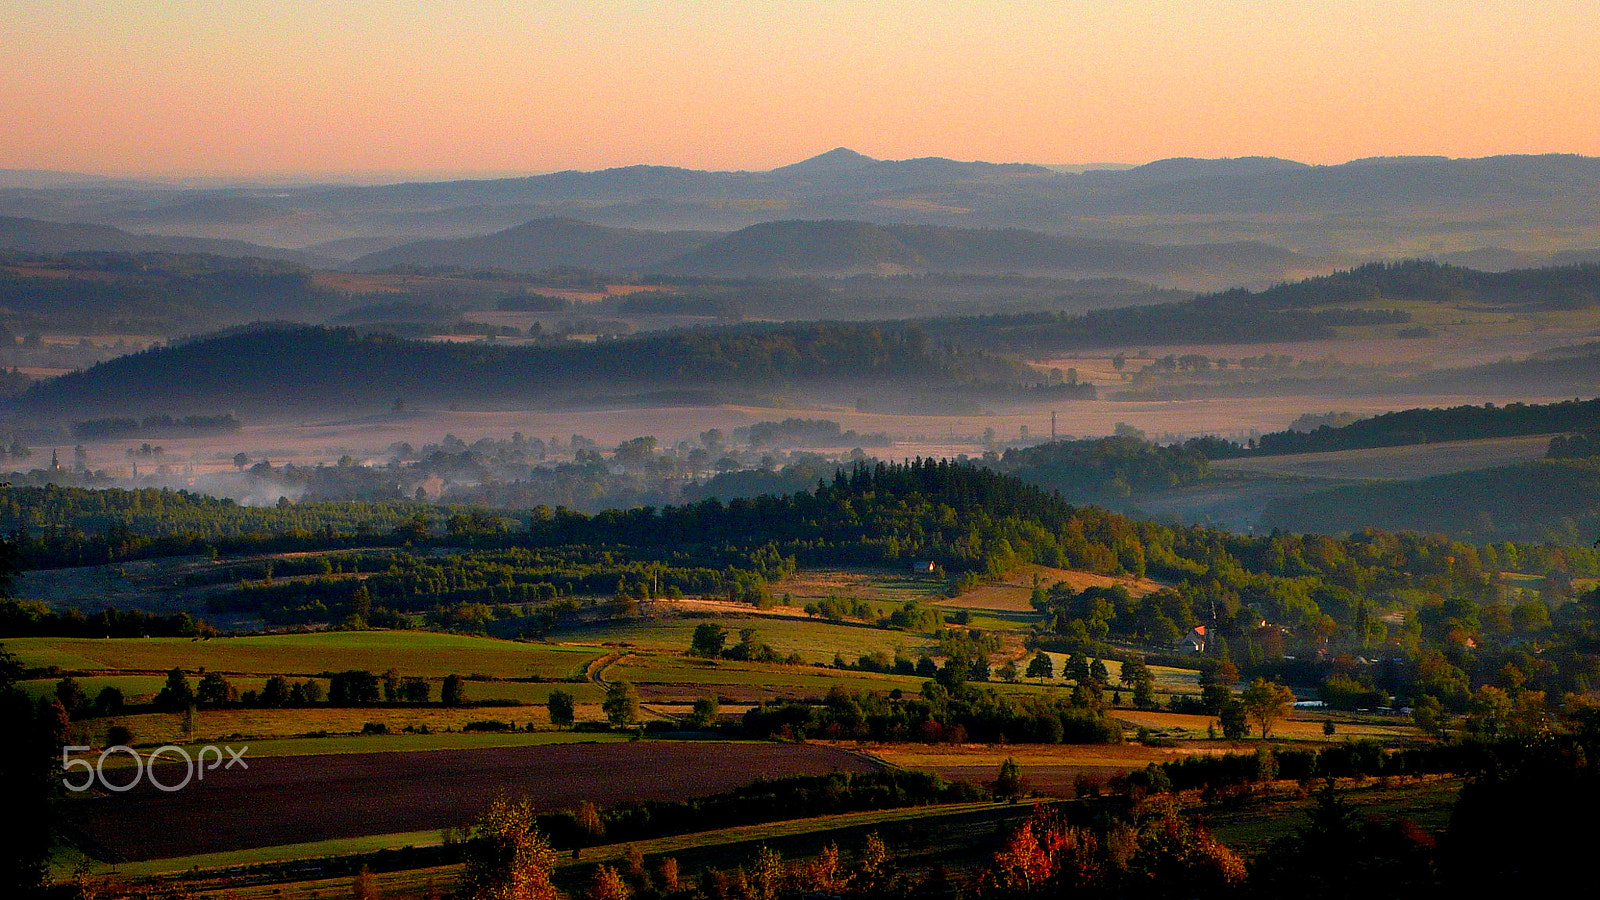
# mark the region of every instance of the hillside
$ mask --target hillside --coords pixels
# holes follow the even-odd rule
[[[1395,263],[1371,263],[1347,270],[1253,292],[1239,288],[1215,295],[1217,299],[1248,299],[1269,308],[1288,308],[1357,302],[1409,300],[1436,303],[1477,303],[1563,310],[1600,306],[1600,264],[1584,263],[1489,272],[1424,260],[1408,260]]]
[[[1146,168],[1170,166],[1171,161],[1161,161],[1131,171],[1120,181],[1131,188],[1077,201],[1083,208],[1126,215],[1159,213],[1163,214],[1321,212],[1346,211],[1398,213],[1546,203],[1566,206],[1584,195],[1592,199],[1600,188],[1600,159],[1569,154],[1495,156],[1476,159],[1452,159],[1440,157],[1398,157],[1363,159],[1332,166],[1264,166],[1254,171],[1217,171],[1164,184],[1139,184]],[[1100,176],[1109,186],[1119,179]]]
[[[1339,427],[1324,426],[1308,432],[1288,431],[1265,434],[1257,440],[1257,449],[1264,454],[1306,453],[1433,443],[1448,441],[1585,431],[1600,427],[1600,399],[1549,404],[1511,404],[1404,410],[1370,417]]]
[[[214,255],[85,251],[62,255],[0,251],[0,325],[15,332],[76,330],[89,333],[176,334],[228,326],[269,317],[319,319],[346,302],[344,293],[317,283],[316,274],[290,262]]]
[[[358,270],[381,270],[399,267],[423,268],[449,266],[471,269],[497,269],[526,272],[562,266],[570,266],[609,272],[627,272],[649,269],[678,257],[704,243],[711,235],[688,232],[660,232],[601,227],[570,218],[540,219],[491,234],[455,239],[412,242],[360,257],[349,265]]]
[[[1263,513],[1261,527],[1344,535],[1370,528],[1444,535],[1480,543],[1516,540],[1587,546],[1600,537],[1600,457],[1569,459],[1550,459],[1487,470],[1458,473],[1405,482],[1380,482],[1336,487],[1300,496],[1272,501]]]
[[[935,349],[915,330],[849,325],[820,324],[777,328],[738,328],[677,332],[589,344],[508,347],[407,341],[384,335],[362,337],[352,330],[287,326],[254,328],[125,356],[35,386],[15,402],[24,414],[61,418],[130,409],[149,410],[154,397],[176,414],[202,408],[248,409],[266,414],[378,407],[387,409],[398,396],[409,403],[550,404],[574,393],[670,388],[747,390],[783,384],[843,384],[870,378],[883,391],[899,381],[915,381],[922,390],[984,384],[1017,385],[1038,380],[1032,370],[1006,359]]]
[[[1509,312],[1565,315],[1566,331],[1546,330],[1546,334],[1588,335],[1587,310],[1600,302],[1600,264],[1485,272],[1418,259],[1394,263],[1374,263],[1255,291],[1236,288],[1169,303],[1129,305],[1085,311],[1067,309],[924,319],[917,323],[933,336],[996,352],[1040,355],[1093,348],[1122,349],[1141,346],[1224,345],[1331,339],[1356,326],[1406,326],[1417,317],[1433,321],[1455,312],[1482,320]],[[1384,389],[1410,394],[1479,392],[1490,386],[1501,393],[1590,395],[1600,361],[1600,348],[1590,343],[1529,353],[1516,329],[1496,328],[1493,339],[1499,362],[1467,366],[1446,354],[1431,362],[1434,372],[1418,366],[1408,378],[1384,377]],[[1193,396],[1223,396],[1254,388],[1237,370],[1193,377],[1182,388]],[[1320,389],[1346,394],[1371,390],[1372,384],[1327,382]],[[1366,331],[1367,338],[1408,337],[1405,333],[1379,336]],[[1418,304],[1435,305],[1438,311],[1419,308]]]
[[[917,225],[879,225],[856,221],[784,221],[754,225],[713,241],[660,268],[667,273],[717,277],[785,277],[803,275],[893,274],[919,272],[1044,275],[1086,277],[1115,275],[1185,283],[1227,283],[1274,278],[1318,268],[1320,262],[1277,247],[1255,243],[1160,246],[1123,241],[1070,237],[1016,229],[979,230]]]
[[[56,254],[103,251],[137,253],[208,254],[212,256],[290,261],[306,265],[326,265],[331,261],[308,253],[232,240],[131,233],[112,226],[48,221],[0,215],[0,248],[32,253]]]

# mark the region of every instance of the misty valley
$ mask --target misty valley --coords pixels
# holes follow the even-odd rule
[[[367,184],[210,184],[5,173],[0,185],[0,686],[7,812],[37,827],[7,844],[4,889],[60,898],[770,900],[799,897],[1469,896],[1564,873],[1583,829],[1506,828],[1507,821],[1558,823],[1595,794],[1600,701],[1600,161],[1585,156],[1389,157],[1320,166],[1261,156],[1084,168],[872,157],[842,149],[762,172],[643,166],[519,177]]]

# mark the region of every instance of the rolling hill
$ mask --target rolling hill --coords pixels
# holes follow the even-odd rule
[[[279,260],[320,267],[328,266],[332,261],[313,254],[233,240],[158,235],[134,233],[106,225],[58,222],[16,217],[0,216],[0,248],[33,253],[57,254],[102,251],[139,253],[203,254],[222,257]]]
[[[380,270],[398,267],[420,267],[452,266],[470,269],[502,269],[512,271],[535,271],[562,265],[611,272],[637,271],[654,267],[678,257],[705,242],[711,236],[692,232],[659,232],[601,227],[571,218],[545,218],[491,234],[456,239],[413,242],[360,257],[350,264],[355,269]]]
[[[1280,248],[1254,242],[1173,246],[1064,236],[1014,229],[983,230],[913,225],[882,225],[849,221],[785,221],[754,225],[713,241],[659,268],[666,273],[716,277],[752,277],[833,276],[930,272],[976,274],[1009,274],[1090,277],[1118,275],[1191,286],[1278,278],[1323,267],[1323,262]]]
[[[785,278],[922,273],[1096,277],[1123,275],[1195,288],[1272,280],[1326,266],[1321,261],[1258,242],[1163,247],[1135,242],[1068,237],[1014,229],[988,230],[911,225],[879,225],[868,222],[795,220],[757,224],[723,236],[697,232],[659,232],[604,227],[570,218],[546,218],[483,236],[410,243],[361,257],[350,265],[363,270],[432,266],[533,271],[562,265],[612,272],[649,272],[713,278]]]
[[[916,329],[822,323],[776,327],[750,326],[652,334],[623,340],[519,347],[411,341],[380,334],[364,336],[351,329],[283,325],[257,326],[124,356],[35,385],[12,403],[25,416],[62,421],[136,408],[147,413],[155,397],[173,415],[222,407],[265,417],[386,408],[398,397],[412,403],[516,404],[523,407],[557,405],[576,393],[591,398],[611,392],[631,396],[653,392],[746,392],[777,386],[872,383],[880,393],[910,382],[923,391],[1034,385],[1040,378],[1032,369],[1010,360],[932,346]]]

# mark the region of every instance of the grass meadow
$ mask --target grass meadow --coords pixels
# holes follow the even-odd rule
[[[440,677],[450,674],[483,674],[500,678],[539,677],[556,680],[581,675],[587,663],[605,652],[594,648],[514,642],[467,635],[408,631],[367,631],[228,637],[200,640],[181,638],[104,639],[10,638],[3,645],[27,667],[55,667],[65,671],[156,673],[179,667],[191,672],[202,670],[244,675],[307,675],[363,668],[380,673],[392,667],[409,676]]]

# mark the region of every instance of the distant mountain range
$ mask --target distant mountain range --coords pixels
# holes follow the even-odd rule
[[[1320,167],[1272,157],[1161,160],[1140,166],[1071,171],[1064,167],[942,159],[879,160],[842,148],[765,172],[711,171],[644,165],[519,177],[359,186],[249,187],[181,190],[127,181],[55,179],[28,172],[0,182],[0,215],[313,249],[347,260],[417,241],[482,236],[540,220],[567,219],[618,229],[729,234],[753,225],[801,220],[974,229],[1021,229],[1058,235],[1153,244],[1217,245],[1253,241],[1309,255],[1354,260],[1424,256],[1502,269],[1560,262],[1559,253],[1588,259],[1600,242],[1600,159],[1576,155],[1376,158]],[[631,247],[620,257],[631,265],[664,264],[676,258],[665,244],[636,256]],[[923,248],[912,246],[912,255],[893,247],[912,268]],[[485,248],[459,247],[454,252],[491,254],[492,241]]]
[[[359,269],[450,266],[530,271],[564,264],[604,271],[648,272],[722,278],[758,278],[922,273],[1005,274],[1089,277],[1120,275],[1199,289],[1280,278],[1327,269],[1328,263],[1257,242],[1185,246],[1158,246],[1133,242],[1061,236],[1015,229],[984,230],[842,221],[783,221],[754,225],[726,235],[608,228],[570,219],[543,219],[485,236],[412,243],[359,258],[350,265]]]
[[[33,253],[56,254],[95,251],[135,253],[153,252],[183,254],[204,254],[223,257],[279,260],[314,266],[327,266],[332,261],[314,254],[232,240],[132,233],[111,226],[77,223],[64,223],[0,216],[0,248]]]

